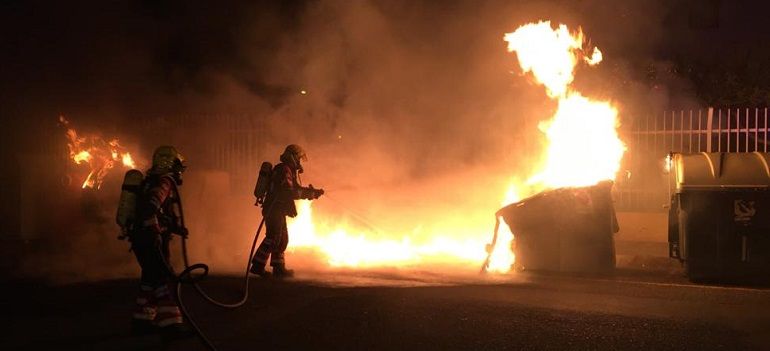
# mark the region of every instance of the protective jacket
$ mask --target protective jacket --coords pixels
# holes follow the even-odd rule
[[[297,212],[294,200],[303,199],[310,199],[314,197],[317,190],[301,186],[298,180],[297,171],[285,163],[279,163],[273,169],[271,180],[271,186],[266,196],[263,208],[263,215],[267,215],[270,210],[270,216],[276,215],[283,216],[295,217]]]
[[[179,206],[179,196],[173,176],[169,174],[158,175],[149,173],[142,185],[142,192],[138,204],[138,219],[139,227],[160,234],[168,234],[175,232],[182,228],[180,207]]]

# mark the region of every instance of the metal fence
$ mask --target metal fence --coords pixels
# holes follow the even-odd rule
[[[182,127],[178,129],[184,131],[174,137],[176,143],[189,154],[196,158],[195,162],[199,168],[206,168],[226,171],[230,175],[231,189],[234,193],[247,194],[253,189],[256,174],[262,161],[273,158],[266,154],[266,144],[265,140],[267,116],[261,115],[233,114],[224,114],[220,115],[210,115],[178,116],[172,122]]]
[[[768,108],[706,108],[699,109],[667,111],[634,119],[622,138],[627,142],[628,150],[624,159],[623,171],[619,176],[616,189],[617,208],[622,211],[661,211],[669,198],[668,176],[663,172],[663,163],[667,154],[671,152],[768,152]]]

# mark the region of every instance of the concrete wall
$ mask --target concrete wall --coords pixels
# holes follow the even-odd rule
[[[616,240],[630,241],[668,242],[668,237],[667,231],[668,215],[664,212],[659,213],[653,212],[618,212],[617,215],[620,227],[620,231],[616,235]]]

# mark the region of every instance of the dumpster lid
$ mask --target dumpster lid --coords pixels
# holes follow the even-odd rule
[[[747,153],[709,153],[703,152],[688,154],[674,153],[673,158],[674,174],[677,192],[692,190],[715,190],[727,188],[770,188],[770,153],[753,152]]]

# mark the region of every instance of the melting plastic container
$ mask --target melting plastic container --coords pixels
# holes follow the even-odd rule
[[[619,230],[611,196],[612,182],[606,181],[590,187],[564,188],[546,191],[503,208],[497,212],[514,233],[515,239],[516,269],[564,272],[597,273],[608,273],[614,270],[615,264],[614,234]]]

